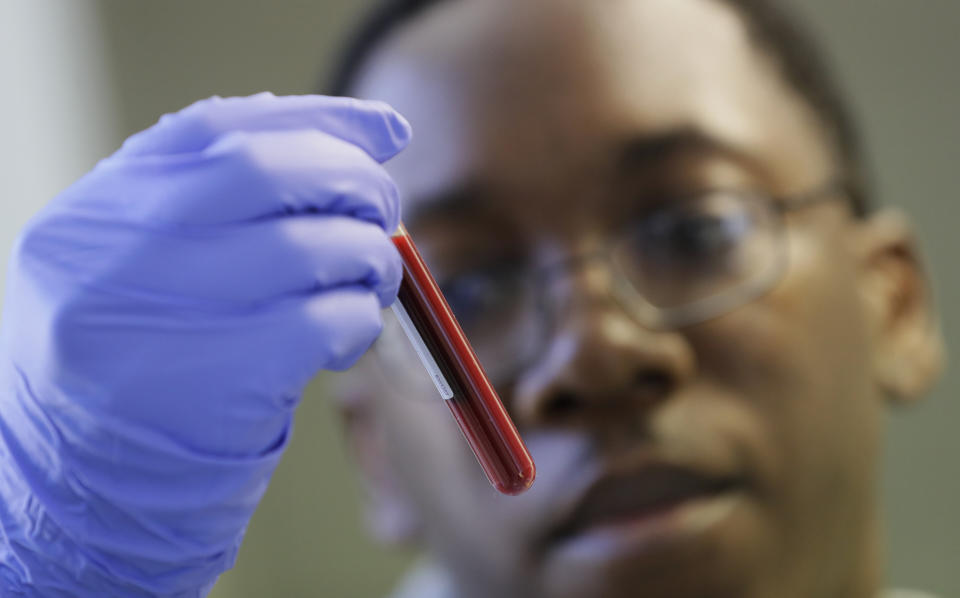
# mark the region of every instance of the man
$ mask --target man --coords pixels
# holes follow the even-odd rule
[[[416,139],[388,168],[405,199],[405,219],[512,414],[538,465],[538,480],[528,494],[509,499],[490,491],[441,406],[403,400],[404,396],[433,394],[427,380],[405,383],[419,368],[400,334],[384,334],[378,351],[342,383],[358,460],[367,474],[374,528],[390,540],[417,540],[433,558],[403,596],[865,597],[878,595],[883,579],[876,482],[883,413],[888,403],[916,401],[934,379],[940,356],[926,289],[909,229],[894,210],[872,210],[854,135],[826,72],[792,20],[769,2],[641,0],[616,3],[556,2],[423,2],[378,20],[361,35],[337,81],[337,93],[385,100],[410,119]]]
[[[338,92],[388,101],[412,121],[417,140],[383,167],[410,139],[405,121],[383,105],[325,98],[249,98],[201,102],[133,138],[31,222],[15,252],[2,339],[0,446],[0,589],[4,595],[198,596],[233,560],[242,531],[285,444],[300,389],[317,370],[351,365],[379,332],[378,311],[395,297],[399,264],[386,236],[397,225],[397,190],[405,199],[405,221],[427,257],[538,463],[538,481],[523,497],[501,497],[488,487],[440,402],[403,400],[433,393],[392,326],[368,362],[342,382],[348,428],[370,490],[372,519],[385,539],[421,541],[434,560],[407,590],[411,596],[606,596],[869,598],[881,593],[881,528],[876,509],[875,482],[885,404],[918,400],[936,376],[941,351],[909,227],[895,213],[871,210],[854,141],[832,89],[789,22],[765,2],[706,0],[630,0],[617,3],[464,1],[392,4],[351,56]]]

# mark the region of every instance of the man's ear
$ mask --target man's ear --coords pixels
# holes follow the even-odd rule
[[[924,272],[915,239],[906,218],[897,210],[883,209],[868,217],[860,226],[858,235],[862,294],[867,309],[874,340],[874,364],[876,379],[882,391],[897,402],[908,403],[922,398],[939,377],[944,356],[944,347],[928,281]]]
[[[359,472],[366,500],[365,510],[368,527],[377,540],[390,545],[411,545],[417,542],[421,534],[421,520],[417,511],[400,485],[388,459],[387,439],[383,427],[382,418],[378,418],[373,395],[375,391],[365,379],[362,364],[358,364],[352,371],[336,375],[333,385],[335,400],[343,421],[348,450],[356,465]]]

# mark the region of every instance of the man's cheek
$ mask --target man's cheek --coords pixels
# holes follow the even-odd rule
[[[747,402],[766,441],[767,457],[776,462],[777,483],[785,489],[804,482],[805,474],[823,470],[827,461],[849,462],[844,439],[861,437],[867,386],[865,332],[858,309],[852,275],[837,249],[800,239],[791,246],[791,268],[779,285],[764,297],[701,327],[690,338],[697,348],[703,374]]]
[[[821,235],[797,233],[789,236],[789,260],[785,274],[777,286],[762,297],[732,312],[696,328],[689,335],[696,348],[703,373],[731,386],[760,392],[764,395],[773,392],[783,397],[807,396],[806,402],[819,401],[834,383],[842,381],[836,375],[853,367],[862,372],[865,331],[859,309],[852,268],[842,247]]]
[[[808,343],[796,315],[769,296],[689,331],[688,336],[696,354],[700,377],[711,383],[738,394],[763,409],[765,404],[782,404],[794,395],[802,393],[814,365],[811,361],[812,352],[804,346]]]

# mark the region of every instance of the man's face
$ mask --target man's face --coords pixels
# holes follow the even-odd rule
[[[859,224],[850,219],[841,199],[785,215],[786,270],[771,292],[707,321],[667,331],[644,327],[612,294],[616,270],[603,260],[584,262],[554,274],[540,286],[553,318],[534,358],[495,383],[538,465],[538,480],[522,497],[500,497],[486,482],[442,401],[410,399],[435,396],[402,336],[389,326],[374,354],[358,369],[348,407],[364,415],[354,431],[381,520],[416,518],[422,539],[462,585],[479,596],[745,596],[786,598],[858,591],[842,581],[870,560],[874,526],[873,490],[882,411],[873,373],[873,327],[864,307]],[[380,46],[361,77],[356,94],[388,101],[411,121],[416,138],[407,150],[387,166],[404,196],[407,225],[440,283],[501,264],[541,271],[605,247],[654,207],[709,189],[755,190],[777,198],[812,190],[837,174],[823,129],[762,50],[752,46],[739,15],[713,0],[635,0],[615,2],[449,2],[413,20]],[[518,337],[516,321],[505,317],[484,332],[491,339]]]

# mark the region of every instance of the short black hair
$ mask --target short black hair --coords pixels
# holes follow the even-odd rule
[[[860,142],[860,135],[845,98],[829,65],[820,51],[819,43],[802,21],[777,0],[717,0],[733,7],[744,20],[748,33],[756,45],[769,53],[777,63],[786,81],[813,110],[830,136],[839,157],[841,182],[848,195],[852,209],[858,217],[867,214],[872,206],[867,160]],[[328,95],[349,95],[359,72],[379,42],[400,26],[442,0],[382,0],[368,15],[347,43],[328,83],[322,88]]]

